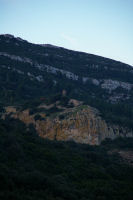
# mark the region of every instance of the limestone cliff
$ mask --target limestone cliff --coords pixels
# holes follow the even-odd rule
[[[11,117],[18,118],[22,121],[28,125],[31,123],[33,124],[40,137],[47,138],[53,140],[61,140],[65,141],[72,140],[79,143],[92,144],[90,145],[99,144],[106,138],[111,138],[113,139],[119,136],[133,137],[133,133],[129,130],[127,128],[121,127],[117,125],[113,125],[107,124],[105,120],[102,119],[98,110],[87,105],[79,105],[73,108],[71,108],[65,109],[65,110],[59,113],[55,113],[47,118],[45,113],[36,113],[39,115],[44,118],[40,120],[35,120],[35,114],[31,115],[29,114],[29,110],[20,111],[16,111],[16,108],[12,107],[6,107],[6,113],[3,117],[8,114],[10,113]]]

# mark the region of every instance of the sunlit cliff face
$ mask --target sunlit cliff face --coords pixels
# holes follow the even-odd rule
[[[21,112],[16,110],[14,107],[8,107],[6,108],[6,112],[3,116],[3,119],[6,115],[11,114],[11,117],[20,119],[22,121],[26,124],[28,125],[32,123],[36,130],[39,135],[39,136],[53,140],[70,141],[68,140],[74,141],[78,143],[83,143],[87,144],[96,145],[100,144],[105,138],[109,138],[113,139],[120,136],[125,137],[132,137],[133,133],[129,130],[125,128],[115,125],[107,124],[106,121],[101,118],[99,114],[98,110],[95,109],[89,106],[84,105],[80,105],[73,108],[66,109],[66,110],[54,116],[46,117],[45,113],[39,113],[43,120],[35,120],[35,114],[33,115],[29,115],[29,110],[25,110]],[[64,115],[63,119],[60,119],[60,115]]]

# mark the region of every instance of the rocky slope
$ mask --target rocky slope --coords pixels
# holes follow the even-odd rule
[[[84,95],[90,95],[94,98],[99,98],[112,103],[123,102],[121,101],[127,102],[132,101],[133,97],[133,67],[129,65],[116,61],[102,57],[94,55],[81,52],[77,52],[60,47],[56,47],[52,45],[41,45],[33,44],[21,39],[8,34],[4,35],[0,35],[0,80],[2,95],[0,96],[10,103],[19,99],[19,101],[24,100],[28,98],[31,99],[35,96],[43,96],[47,93],[49,96],[49,87],[52,92],[62,91],[60,90],[65,89],[69,91],[70,95],[79,98],[84,99]],[[24,90],[23,95],[19,98],[22,91],[22,87]],[[36,86],[40,88],[38,92]],[[7,96],[12,97],[7,100]],[[76,90],[78,85],[78,91]]]
[[[50,117],[47,117],[45,112],[43,113],[29,114],[29,110],[17,111],[15,107],[6,107],[6,112],[3,116],[5,119],[6,115],[10,115],[10,117],[17,118],[24,122],[24,123],[28,125],[33,124],[33,125],[38,133],[41,137],[56,140],[66,141],[71,140],[79,143],[83,143],[87,144],[96,145],[100,144],[105,138],[109,138],[113,139],[119,136],[132,137],[133,135],[132,131],[126,128],[121,127],[117,125],[115,125],[107,124],[105,120],[102,119],[97,109],[94,108],[86,105],[79,105],[72,108],[68,108],[66,109],[62,112],[57,113],[53,113]],[[42,117],[40,118],[42,119],[36,119],[36,114]]]
[[[0,115],[4,107],[7,107],[7,111],[19,107],[20,111],[11,111],[13,117],[18,118],[28,124],[33,123],[39,135],[52,139],[61,140],[74,140],[77,142],[93,144],[98,144],[106,137],[114,138],[119,135],[126,136],[132,136],[133,124],[133,67],[129,65],[103,57],[81,52],[74,51],[60,47],[49,45],[32,44],[27,41],[8,34],[0,35]],[[71,99],[76,99],[75,102],[81,102],[85,105],[85,107],[79,103],[72,108],[66,103]],[[62,101],[62,105],[58,105],[54,106],[58,101]],[[30,108],[34,108],[35,112],[31,112]],[[44,103],[48,103],[50,105],[44,105]],[[100,117],[99,112],[101,113],[102,117]],[[62,98],[66,96],[66,100]]]

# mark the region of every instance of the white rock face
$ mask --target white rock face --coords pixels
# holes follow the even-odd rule
[[[35,76],[29,72],[26,74],[29,76],[30,80],[34,80],[35,78]]]
[[[35,77],[37,81],[42,82],[45,80],[43,79],[42,75],[39,75]]]
[[[4,52],[0,52],[0,55],[8,57],[13,60],[14,60],[26,63],[33,64],[31,59],[24,57],[23,58],[19,56],[13,55],[8,54]]]
[[[118,89],[116,88],[120,87],[127,90],[131,90],[133,88],[133,84],[132,84],[125,82],[118,81],[116,80],[108,79],[100,80],[102,79],[97,80],[99,79],[95,79],[87,77],[82,77],[82,81],[84,84],[89,80],[95,85],[97,86],[101,84],[101,88],[104,89],[110,90],[108,91],[111,92],[113,90]]]
[[[24,75],[24,72],[20,70],[13,68],[13,71],[15,71],[19,74]],[[7,68],[10,69],[12,68]]]
[[[96,79],[92,79],[92,83],[97,86],[100,84],[100,81]]]
[[[66,77],[66,78],[77,81],[79,78],[79,76],[71,72],[57,68],[56,68],[52,66],[46,65],[41,65],[43,64],[39,65],[36,65],[36,67],[37,67],[41,70],[47,69],[45,70],[50,73],[57,74],[59,72],[63,75],[67,76]]]
[[[57,68],[56,68],[52,66],[46,65],[35,63],[33,63],[31,59],[24,57],[23,58],[19,56],[13,55],[8,54],[4,52],[0,52],[0,55],[8,57],[13,60],[16,60],[21,62],[28,63],[32,65],[42,71],[46,70],[46,71],[50,73],[57,74],[59,71],[61,74],[66,76],[66,78],[77,81],[79,79],[78,75],[75,74],[71,72]],[[40,81],[42,79],[38,78],[36,78]]]
[[[24,74],[24,72],[18,69],[10,67],[11,66],[1,65],[0,67],[5,68],[9,70],[11,70],[17,72],[19,74],[25,75]]]
[[[118,87],[122,87],[122,88],[127,90],[131,90],[133,86],[133,84],[128,83],[124,82],[122,82],[115,80],[107,79],[103,81],[105,82],[101,84],[101,88],[109,90],[111,92],[113,90],[117,89]]]
[[[58,83],[56,82],[58,81],[54,80],[53,81],[54,86]]]
[[[116,94],[114,95],[109,97],[109,100],[113,103],[115,103],[122,99],[123,100],[128,100],[130,97],[130,95],[126,95],[126,96],[123,94]]]
[[[34,76],[29,72],[26,74],[29,76]]]
[[[47,53],[45,53],[44,56],[46,56],[46,57],[50,55]]]
[[[62,72],[63,76],[65,73],[66,77],[66,78],[71,79],[77,81],[79,77],[77,77],[79,76],[74,74],[74,73],[68,71],[62,70],[61,74]]]
[[[127,90],[131,90],[133,86],[133,85],[125,82],[120,82],[120,86],[125,89]]]
[[[90,79],[87,77],[82,77],[83,84],[84,83],[85,83]]]
[[[87,77],[82,77],[82,82],[85,84],[89,79],[94,85],[98,86],[100,84],[100,80]]]
[[[114,80],[108,79],[103,81],[105,82],[102,84],[101,83],[101,88],[111,90],[109,91],[114,90],[121,85],[119,83],[119,82]]]
[[[7,53],[3,52],[0,52],[1,57],[2,56],[5,56],[13,60],[16,60],[20,62],[28,63],[34,67],[39,69],[41,71],[46,71],[49,73],[55,74],[56,75],[59,73],[69,79],[76,81],[80,80],[79,79],[79,76],[69,71],[57,68],[56,67],[42,64],[38,64],[37,62],[32,62],[32,60],[28,58],[24,57],[17,56],[15,55],[11,55]],[[104,79],[104,80],[87,77],[80,77],[81,78],[83,83],[85,84],[88,80],[92,82],[94,85],[98,86],[100,85],[102,89],[106,89],[110,92],[113,90],[118,89],[116,88],[120,87],[129,91],[133,88],[133,84],[128,83],[110,79]],[[29,72],[26,74],[32,78],[32,79],[34,78],[40,82],[42,82],[44,81],[42,75],[39,75],[36,77]],[[19,74],[23,74],[25,73],[20,70],[16,70]],[[98,65],[92,65],[92,67],[98,68]],[[14,68],[11,70],[15,70],[16,69]],[[8,36],[11,37],[15,37],[13,36]],[[48,56],[47,53],[46,56]],[[47,46],[46,44],[45,46]],[[8,68],[9,70],[9,67]]]
[[[44,80],[42,75],[35,76],[29,72],[27,74],[30,78],[32,81],[34,79],[35,81],[35,79],[40,82],[43,82]]]

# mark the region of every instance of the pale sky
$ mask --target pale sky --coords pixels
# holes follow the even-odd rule
[[[17,37],[20,37],[29,41],[29,42],[42,44],[47,43],[79,51],[82,51],[114,59],[128,64],[133,65],[133,0],[0,0],[0,34],[12,34]]]

